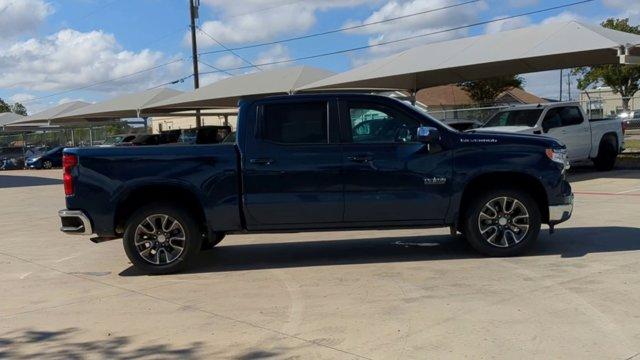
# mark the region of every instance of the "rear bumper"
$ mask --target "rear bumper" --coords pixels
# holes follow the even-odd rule
[[[69,234],[85,235],[89,235],[93,234],[93,230],[90,219],[86,215],[83,211],[75,210],[71,210],[63,209],[58,212],[62,225],[60,229],[63,232]]]
[[[571,217],[573,209],[573,197],[572,195],[567,198],[567,200],[565,204],[549,206],[549,224],[557,224],[566,221]]]

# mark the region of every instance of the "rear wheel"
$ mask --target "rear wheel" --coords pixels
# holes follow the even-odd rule
[[[597,170],[602,171],[608,171],[613,169],[615,165],[618,153],[616,147],[615,140],[609,139],[603,139],[599,147],[598,155],[593,161],[595,166]]]
[[[126,224],[123,242],[126,254],[135,267],[147,273],[156,274],[162,274],[173,273],[184,269],[198,252],[201,246],[202,236],[197,223],[193,220],[193,216],[186,209],[167,204],[151,204],[136,211]]]
[[[463,224],[463,231],[470,245],[482,254],[490,256],[510,256],[522,254],[534,243],[538,236],[541,224],[540,208],[530,195],[523,191],[515,189],[489,191],[473,199],[468,206]]]

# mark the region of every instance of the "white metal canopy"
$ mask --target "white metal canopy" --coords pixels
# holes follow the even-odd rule
[[[27,117],[18,120],[11,123],[10,126],[33,124],[43,124],[47,125],[50,120],[60,116],[64,116],[64,115],[76,110],[90,105],[89,103],[81,101],[72,101],[70,102],[61,104],[51,108],[42,111]]]
[[[180,95],[173,98],[148,105],[144,110],[149,112],[167,110],[215,108],[228,108],[237,106],[239,99],[247,97],[284,94],[289,94],[297,88],[335,74],[330,71],[307,66],[297,66],[299,67],[281,68],[257,72],[249,74],[235,76],[221,80],[191,92]]]
[[[433,43],[413,48],[400,53],[298,88],[297,90],[380,89],[391,89],[416,90],[434,86],[493,77],[591,65],[607,64],[635,60],[640,53],[640,36],[604,28],[599,26],[572,21],[537,26],[491,34]]]
[[[183,93],[176,90],[164,88],[159,88],[135,93],[126,94],[112,99],[90,105],[51,119],[50,124],[57,125],[63,125],[79,119],[85,119],[91,121],[108,120],[139,117],[145,115],[141,110],[146,106],[151,103],[171,98]]]
[[[2,112],[4,113],[0,113],[0,126],[4,126],[13,122],[18,121],[19,121],[24,118],[24,116],[10,112]]]

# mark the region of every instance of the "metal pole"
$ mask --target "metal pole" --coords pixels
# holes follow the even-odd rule
[[[189,0],[190,12],[190,27],[191,31],[192,53],[193,66],[194,80],[194,88],[197,89],[199,88],[199,81],[198,58],[197,48],[196,31],[195,20],[198,16],[198,6],[195,2],[199,3],[199,0]],[[200,111],[196,109],[196,126],[197,128],[201,127],[201,122]]]
[[[560,69],[560,86],[559,95],[559,99],[560,103],[562,101],[563,87],[563,71],[564,70]]]
[[[90,126],[89,129],[89,146],[93,146],[93,141],[92,126]]]

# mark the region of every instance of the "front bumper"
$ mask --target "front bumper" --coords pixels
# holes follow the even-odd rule
[[[90,219],[87,217],[83,211],[75,210],[71,210],[63,209],[58,212],[62,225],[60,229],[63,232],[69,234],[85,235],[89,235],[93,234],[93,231]]]
[[[553,205],[549,206],[549,224],[557,224],[566,221],[571,217],[573,209],[573,196],[569,196],[567,203],[559,205]]]

